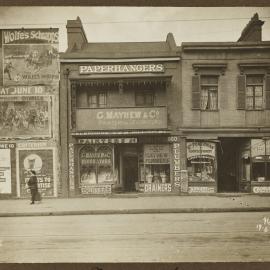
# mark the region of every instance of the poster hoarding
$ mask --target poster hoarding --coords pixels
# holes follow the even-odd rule
[[[15,138],[38,137],[51,137],[51,98],[43,96],[0,96],[0,137],[9,138]]]
[[[14,85],[25,85],[48,84],[57,84],[59,80],[58,51],[58,29],[25,29],[15,30],[11,29],[9,30],[3,30],[2,33],[3,59],[3,83],[5,86]]]
[[[26,197],[30,192],[27,187],[27,183],[30,177],[30,170],[35,170],[38,182],[38,187],[39,191],[43,197],[48,197],[55,196],[56,190],[55,182],[54,161],[54,149],[50,148],[45,149],[18,149],[17,160],[17,168],[18,172],[17,174],[18,178],[17,180],[19,188],[18,192],[21,197]]]
[[[0,149],[0,194],[11,194],[11,153],[10,149]]]

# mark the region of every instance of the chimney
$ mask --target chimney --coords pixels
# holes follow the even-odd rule
[[[238,42],[258,42],[262,41],[262,26],[264,23],[264,21],[259,20],[259,17],[257,13],[255,13],[249,22],[243,30],[239,39],[238,38]]]
[[[67,33],[68,47],[67,51],[74,51],[82,49],[83,45],[88,42],[87,39],[86,35],[84,31],[80,17],[76,17],[78,18],[75,20],[68,20],[67,23],[66,27],[67,29]]]

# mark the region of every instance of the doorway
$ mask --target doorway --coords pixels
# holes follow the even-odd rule
[[[138,180],[138,157],[136,156],[124,156],[123,161],[123,179],[124,191],[127,192],[132,192],[136,190],[135,186],[135,182],[139,181]]]
[[[238,171],[238,149],[240,144],[240,140],[236,138],[220,138],[220,143],[218,149],[218,192],[239,192]]]

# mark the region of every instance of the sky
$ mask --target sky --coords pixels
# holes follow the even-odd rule
[[[78,16],[80,17],[89,42],[132,42],[155,41],[165,41],[166,37],[169,32],[173,33],[177,45],[181,45],[182,42],[235,41],[239,38],[243,29],[255,12],[264,21],[262,39],[270,41],[270,7],[0,7],[0,29],[33,28],[39,28],[54,27],[59,28],[60,35],[59,40],[59,50],[63,53],[67,48],[66,26],[67,20],[74,20]]]

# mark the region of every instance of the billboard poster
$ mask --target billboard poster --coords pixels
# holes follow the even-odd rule
[[[0,149],[0,194],[11,194],[11,153],[10,149]]]
[[[0,137],[5,138],[15,138],[38,137],[51,137],[51,98],[43,96],[0,96]]]
[[[170,156],[169,145],[167,144],[147,144],[145,145],[144,146],[144,163],[147,164],[169,164],[170,162]]]
[[[16,85],[25,85],[48,84],[55,84],[59,82],[58,51],[58,29],[23,29],[19,30],[2,30],[3,62],[3,83],[5,86]]]
[[[54,164],[54,158],[53,149],[18,149],[18,181],[20,189],[19,193],[21,197],[29,196],[27,195],[31,193],[27,187],[27,183],[30,177],[30,170],[35,170],[38,182],[38,187],[39,191],[43,197],[49,197],[55,195],[55,189]]]

